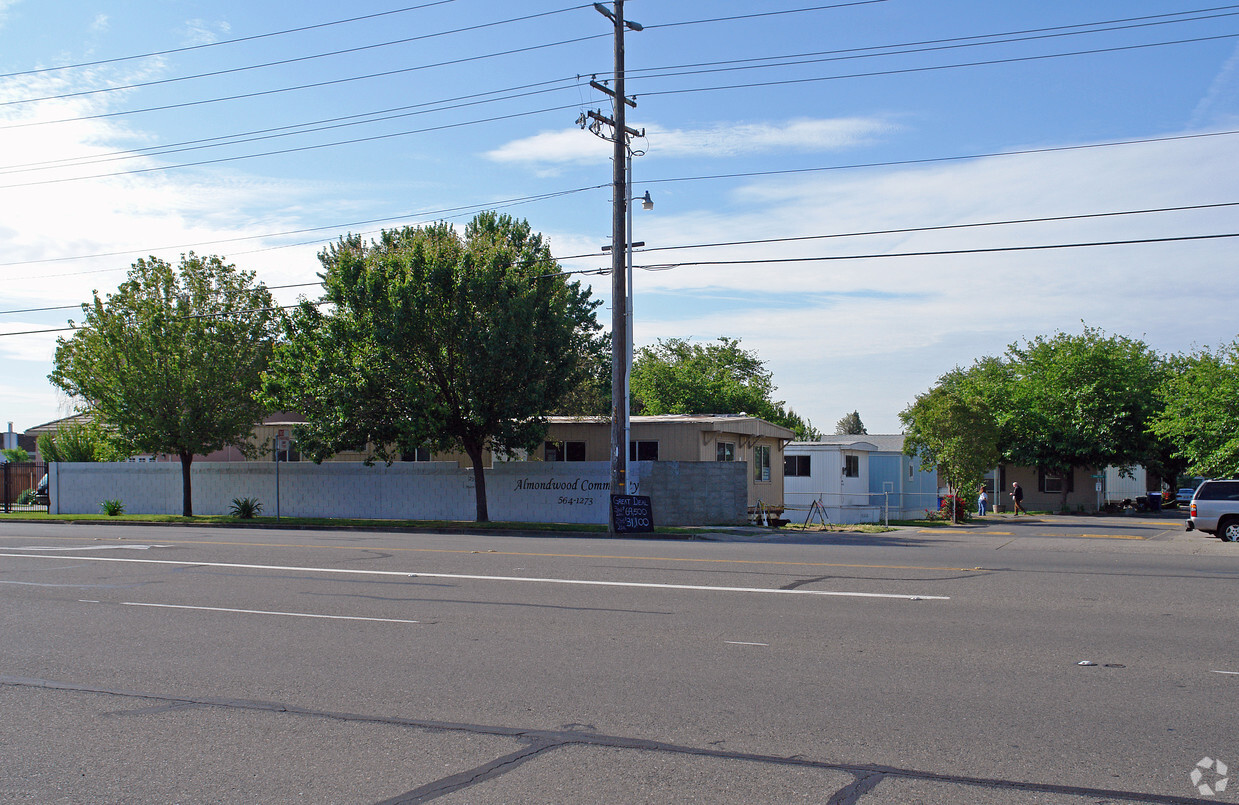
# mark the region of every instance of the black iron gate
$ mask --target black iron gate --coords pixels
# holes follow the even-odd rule
[[[4,513],[11,513],[17,511],[37,511],[48,512],[49,502],[47,486],[41,483],[47,473],[47,465],[43,462],[7,462],[2,464],[3,480],[2,496]]]

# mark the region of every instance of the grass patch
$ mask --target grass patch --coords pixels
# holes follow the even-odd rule
[[[197,515],[190,517],[175,515],[129,514],[110,516],[99,514],[67,514],[53,515],[43,512],[16,512],[9,514],[0,514],[0,523],[8,520],[121,524],[222,525],[323,528],[464,532],[530,531],[552,533],[608,533],[607,525],[585,524],[506,522],[394,520],[384,519],[346,519],[291,517],[258,516],[246,518],[230,515]],[[692,536],[695,529],[672,527],[655,527],[655,534],[667,536]],[[639,538],[640,534],[624,535]]]

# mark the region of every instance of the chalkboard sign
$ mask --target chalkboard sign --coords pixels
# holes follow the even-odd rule
[[[628,533],[653,532],[654,528],[651,501],[649,496],[622,495],[611,495],[612,522],[617,533]]]

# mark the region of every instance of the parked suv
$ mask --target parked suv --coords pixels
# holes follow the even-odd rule
[[[1224,541],[1233,542],[1239,540],[1239,480],[1206,480],[1197,488],[1190,504],[1189,517],[1186,526],[1187,530],[1197,530],[1218,536]]]

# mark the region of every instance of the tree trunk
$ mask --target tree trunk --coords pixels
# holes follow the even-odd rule
[[[466,452],[472,463],[475,483],[476,517],[477,522],[489,522],[485,484],[485,479],[483,463],[482,445],[470,445],[465,445]]]
[[[192,502],[191,471],[191,466],[193,458],[193,453],[183,450],[179,453],[182,467],[183,505],[183,517],[193,517]]]

